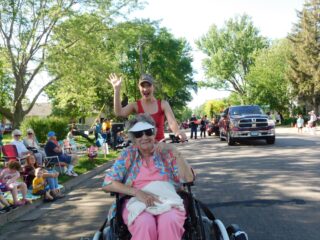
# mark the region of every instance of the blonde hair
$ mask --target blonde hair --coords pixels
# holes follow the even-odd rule
[[[39,167],[35,169],[35,176],[38,177],[39,173],[39,172],[43,172],[43,169],[40,167]]]

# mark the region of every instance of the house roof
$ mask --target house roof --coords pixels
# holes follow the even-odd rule
[[[46,117],[52,114],[52,108],[51,103],[35,103],[33,107],[29,113],[28,112],[27,116],[33,116]]]

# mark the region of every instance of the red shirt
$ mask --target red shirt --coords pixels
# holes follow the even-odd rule
[[[155,139],[158,141],[159,141],[165,138],[164,133],[164,122],[165,116],[164,112],[161,107],[161,100],[157,100],[158,106],[158,110],[156,113],[152,114],[150,114],[151,116],[154,120],[156,124],[157,131]],[[138,113],[145,113],[144,109],[143,108],[141,100],[138,100],[137,103],[138,109]]]

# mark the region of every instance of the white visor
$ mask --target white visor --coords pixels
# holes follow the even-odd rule
[[[154,129],[155,127],[149,123],[145,122],[137,122],[133,127],[128,130],[128,132],[136,132],[149,129]]]

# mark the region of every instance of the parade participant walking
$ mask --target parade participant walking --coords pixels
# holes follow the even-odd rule
[[[195,140],[196,138],[197,140],[197,134],[198,122],[196,117],[195,114],[192,114],[192,116],[189,121],[191,130],[191,134],[190,138],[192,139],[194,135]]]
[[[207,115],[205,115],[201,118],[200,125],[200,136],[202,139],[202,135],[205,139],[206,137],[206,133],[207,119]]]
[[[112,74],[109,76],[109,80],[112,85],[114,89],[114,110],[116,115],[119,116],[126,117],[133,113],[149,113],[156,123],[157,133],[155,139],[160,142],[164,137],[164,122],[166,117],[170,128],[175,135],[180,137],[181,141],[185,141],[187,138],[185,133],[180,130],[172,110],[168,102],[164,100],[157,100],[154,96],[154,80],[152,76],[147,74],[142,75],[139,80],[139,88],[142,98],[136,102],[130,103],[124,107],[121,106],[120,93],[121,87],[122,77],[118,77],[116,74]]]
[[[301,114],[300,113],[296,122],[297,127],[298,129],[298,133],[302,133],[302,131],[304,124],[304,120]]]

